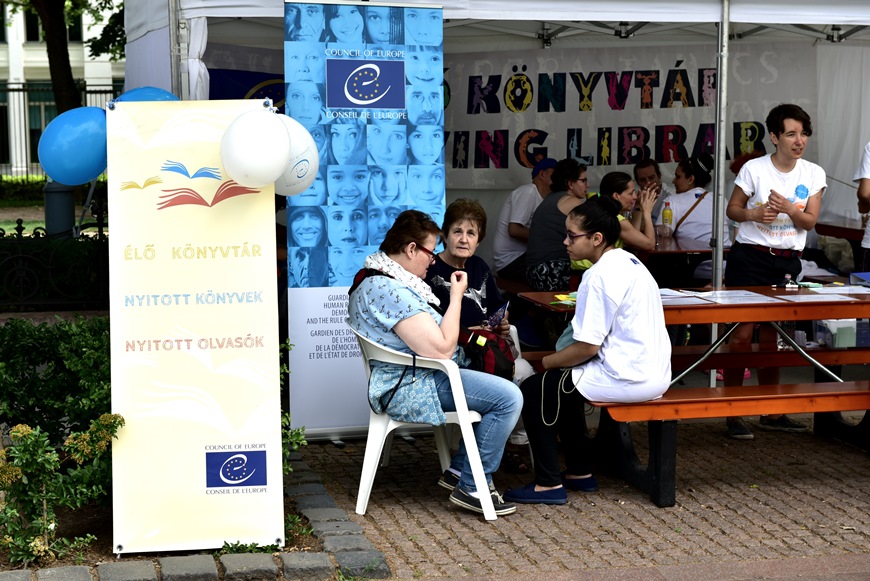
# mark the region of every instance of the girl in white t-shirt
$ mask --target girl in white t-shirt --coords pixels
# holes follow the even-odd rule
[[[598,196],[573,209],[565,221],[567,255],[573,260],[589,259],[593,264],[584,275],[577,293],[577,305],[572,323],[574,343],[542,359],[545,372],[531,376],[520,385],[524,398],[523,417],[534,459],[535,482],[524,487],[506,491],[504,498],[517,503],[563,504],[567,502],[567,489],[591,492],[599,487],[590,470],[586,442],[584,405],[585,401],[635,402],[659,398],[667,389],[671,379],[670,357],[671,353],[658,286],[643,264],[633,255],[615,246],[621,231],[617,215],[620,208],[615,198]],[[556,440],[562,441],[567,470],[561,473]]]
[[[822,195],[826,187],[826,172],[819,166],[802,159],[812,128],[809,115],[797,105],[783,104],[771,110],[765,122],[776,151],[772,154],[748,161],[739,171],[726,211],[727,217],[738,223],[736,239],[729,252],[724,278],[725,286],[766,286],[782,283],[787,273],[796,282],[801,271],[800,259],[806,240],[807,231],[814,228],[819,214]],[[760,417],[761,428],[794,432],[805,431],[809,428],[783,415]],[[741,418],[728,418],[728,436],[737,439],[751,439],[755,437]],[[752,340],[753,323],[740,324],[730,338],[728,343],[748,343]],[[758,369],[760,384],[779,384],[779,368]],[[725,385],[742,385],[743,368],[723,370]],[[775,331],[767,326],[761,326],[760,342],[775,342]]]

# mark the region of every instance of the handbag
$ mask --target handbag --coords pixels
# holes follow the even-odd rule
[[[469,330],[462,328],[459,334],[459,344],[462,348],[469,363],[468,368],[473,370],[492,374],[509,380],[513,379],[515,371],[515,358],[509,343],[504,337],[491,331],[480,329]]]

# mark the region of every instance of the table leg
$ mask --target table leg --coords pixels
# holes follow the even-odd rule
[[[778,323],[771,321],[769,323],[776,331],[783,340],[817,369],[825,374],[836,382],[843,382],[843,380],[826,367],[813,358],[800,346],[782,329]]]
[[[637,457],[633,444],[630,424],[614,421],[606,408],[602,408],[597,431],[593,441],[597,462],[608,472],[617,475],[633,486],[648,493],[653,503],[659,507],[675,506],[676,444],[677,421],[652,421],[648,423],[649,443],[649,462],[645,467]]]
[[[679,375],[675,379],[674,377],[668,387],[672,387],[688,374],[698,367],[704,361],[720,346],[725,342],[730,335],[738,326],[737,324],[732,324],[715,342],[713,342],[710,346],[699,358],[698,360],[691,365]]]

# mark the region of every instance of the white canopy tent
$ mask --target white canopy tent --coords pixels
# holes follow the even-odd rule
[[[862,97],[870,92],[870,4],[865,0],[832,0],[826,4],[808,0],[628,0],[605,2],[586,0],[543,0],[533,6],[513,0],[452,0],[444,5],[444,53],[485,53],[582,47],[703,45],[707,55],[711,54],[710,44],[719,42],[720,70],[728,71],[728,42],[736,52],[753,53],[752,44],[801,39],[814,49],[815,63],[806,66],[807,84],[815,81],[818,87],[809,87],[819,103],[814,115],[816,159],[828,171],[830,187],[823,207],[827,221],[857,215],[854,190],[850,182],[862,146],[870,137],[870,114]],[[127,5],[127,88],[149,85],[167,89],[185,99],[207,99],[209,83],[207,65],[223,57],[236,59],[241,51],[251,56],[243,63],[283,72],[283,0],[142,0]],[[448,190],[447,200],[468,196],[479,200],[493,216],[510,190]],[[728,75],[720,73],[718,87],[717,167],[725,168],[724,117],[721,110],[726,100]],[[719,217],[713,221],[721,226],[722,203],[727,193],[720,170],[716,189]],[[346,427],[307,430],[309,437],[340,435]],[[782,100],[799,99],[801,95],[783,91]],[[547,20],[529,19],[530,14],[547,16]],[[760,111],[776,102],[757,103]],[[294,415],[294,420],[305,425],[308,419]],[[479,253],[486,256],[489,248],[480,248]],[[405,4],[432,4],[412,0]]]
[[[632,42],[640,46],[720,42],[720,58],[727,58],[728,46],[750,45],[756,41],[804,39],[817,47],[819,105],[816,126],[818,161],[829,174],[829,187],[821,218],[827,222],[858,217],[851,177],[863,145],[870,137],[870,111],[862,97],[870,92],[870,4],[865,0],[834,0],[822,3],[811,0],[627,0],[608,3],[589,0],[548,0],[535,4],[535,15],[547,14],[547,20],[529,20],[529,4],[508,0],[453,0],[443,4],[445,22],[444,51],[451,53],[549,47],[606,46]],[[209,46],[236,46],[280,50],[283,45],[283,2],[279,0],[142,0],[126,7],[127,50],[127,88],[148,85],[164,88],[184,98],[208,99],[208,71],[203,62]],[[726,75],[720,75],[719,104],[727,102]],[[724,178],[719,171],[719,197],[725,196]],[[720,147],[717,167],[724,167],[724,147]],[[405,4],[432,4],[409,0]]]

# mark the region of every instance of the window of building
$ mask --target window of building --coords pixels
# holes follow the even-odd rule
[[[26,41],[31,42],[39,42],[43,41],[43,32],[40,20],[37,14],[32,12],[25,12],[25,31]],[[67,28],[67,36],[69,42],[82,42],[83,38],[83,29],[81,16],[77,16],[72,19],[72,23]],[[4,37],[5,35],[5,26],[4,28]]]
[[[29,162],[38,164],[38,143],[44,129],[57,115],[54,93],[50,83],[28,83],[27,89],[28,97],[28,112],[29,152]]]
[[[6,19],[5,4],[0,2],[0,43],[7,43],[6,30]]]

